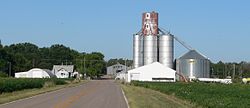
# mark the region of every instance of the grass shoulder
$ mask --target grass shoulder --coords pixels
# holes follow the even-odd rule
[[[123,89],[128,100],[128,101],[130,108],[190,108],[197,107],[189,102],[179,99],[171,95],[167,95],[160,92],[145,88],[141,87],[131,86],[133,85],[127,85],[121,84],[122,89]]]
[[[58,90],[63,88],[72,87],[78,86],[89,81],[84,80],[80,80],[82,81],[76,81],[68,82],[68,84],[62,85],[56,85],[48,83],[45,84],[44,87],[40,88],[29,89],[25,89],[20,91],[16,91],[8,93],[4,93],[0,94],[0,104],[2,104],[10,102],[21,99],[30,97],[41,94],[49,92]]]

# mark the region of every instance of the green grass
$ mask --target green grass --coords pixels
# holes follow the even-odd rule
[[[147,89],[142,87],[138,87],[126,85],[121,85],[123,89],[128,100],[128,101],[130,108],[190,108],[195,106],[187,102],[176,98],[172,96],[167,95],[153,90]]]
[[[26,89],[18,91],[11,92],[5,93],[0,94],[0,104],[1,104],[13,101],[20,99],[21,99],[33,96],[44,93],[57,90],[68,87],[72,87],[80,85],[88,81],[75,81],[71,80],[70,83],[68,83],[64,85],[56,85],[53,83],[44,83],[48,85],[42,87],[42,88]]]
[[[140,82],[133,82],[132,84],[136,86],[139,86],[159,91],[166,94],[176,96],[177,98],[184,99],[193,103],[204,107],[215,108],[248,108],[250,105],[250,85],[236,84],[224,85],[226,84],[206,83],[160,83]]]

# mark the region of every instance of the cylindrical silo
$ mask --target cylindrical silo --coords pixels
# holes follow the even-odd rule
[[[181,73],[181,74],[187,78],[209,78],[210,76],[210,60],[202,55],[196,51],[194,50],[190,50],[189,52],[185,54],[177,60],[176,66],[177,70],[177,72]]]
[[[143,43],[144,47],[143,54],[144,52],[143,59],[143,65],[147,65],[153,63],[153,62],[157,62],[157,36],[150,35],[142,37],[144,38],[143,41],[144,39]]]
[[[173,68],[173,64],[174,48],[174,43],[173,36],[171,35],[161,35],[163,36],[159,36],[159,42],[158,40],[159,44],[159,62],[165,66],[171,68]]]
[[[142,51],[142,36],[141,36],[137,34],[136,33],[133,37],[133,62],[134,68],[138,68],[138,67],[142,66],[142,56],[143,58]]]

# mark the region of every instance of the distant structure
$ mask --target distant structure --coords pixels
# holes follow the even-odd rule
[[[195,50],[190,50],[190,51],[179,58],[177,59],[176,64],[176,71],[178,72],[188,79],[205,78],[210,78],[210,60],[206,57],[199,53]]]
[[[152,11],[154,12],[146,12],[142,14],[142,26],[141,30],[137,33],[133,35],[133,68],[135,69],[129,71],[127,77],[129,83],[130,80],[149,81],[169,81],[169,77],[170,79],[174,76],[169,74],[173,71],[171,69],[177,68],[175,72],[178,77],[173,79],[173,83],[176,79],[180,81],[180,76],[186,83],[189,80],[200,78],[210,78],[210,62],[208,58],[199,53],[194,49],[183,41],[164,29],[159,27],[158,20],[159,22],[159,13]],[[174,39],[178,42],[188,50],[190,51],[176,60],[176,67],[174,67],[173,58],[174,60]],[[162,66],[167,67],[161,69],[170,73],[166,73],[163,71],[156,69]],[[158,76],[158,74],[162,74],[163,77]],[[155,64],[152,67],[151,64]],[[157,70],[153,72],[152,70]],[[159,71],[159,73],[155,72]],[[147,71],[150,70],[151,68],[151,71]]]
[[[47,69],[44,69],[34,68],[28,71],[24,72],[19,72],[15,73],[15,78],[70,78],[74,77],[75,78],[79,78],[80,76],[81,75],[77,72],[74,72],[74,65],[54,65],[52,71]]]
[[[147,12],[142,14],[142,29],[137,33],[133,36],[133,67],[136,68],[153,63],[154,62],[159,62],[165,66],[171,68],[173,68],[173,57],[174,51],[173,47],[174,47],[173,35],[172,35],[168,32],[163,32],[158,26],[158,13],[153,11],[154,12]]]
[[[49,70],[45,69],[34,68],[26,72],[19,72],[15,73],[15,78],[51,78],[56,76]]]
[[[52,73],[58,77],[59,78],[68,78],[73,77],[74,67],[74,65],[54,65],[52,71]]]
[[[107,68],[107,75],[111,76],[115,76],[119,73],[126,73],[126,71],[130,68],[126,66],[119,63],[116,64],[108,67]]]
[[[154,62],[154,63],[148,65],[142,66],[141,67],[130,70],[128,72],[127,79],[126,77],[127,82],[130,82],[134,80],[137,81],[142,81],[159,82],[175,82],[176,80],[176,71],[170,68],[169,68],[158,62]]]

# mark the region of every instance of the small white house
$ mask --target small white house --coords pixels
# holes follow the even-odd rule
[[[127,76],[127,82],[131,82],[132,80],[139,81],[143,81],[160,82],[175,82],[176,80],[176,71],[163,65],[158,62],[154,62],[154,63],[137,68],[133,69],[134,70],[129,70]]]
[[[15,78],[50,78],[54,76],[50,70],[35,68],[33,69],[32,69],[26,72],[23,72],[15,73]]]
[[[69,72],[64,69],[59,70],[56,74],[55,72],[55,74],[57,78],[69,78]]]
[[[52,71],[52,73],[56,75],[57,78],[68,78],[73,77],[74,67],[74,65],[54,65]]]

